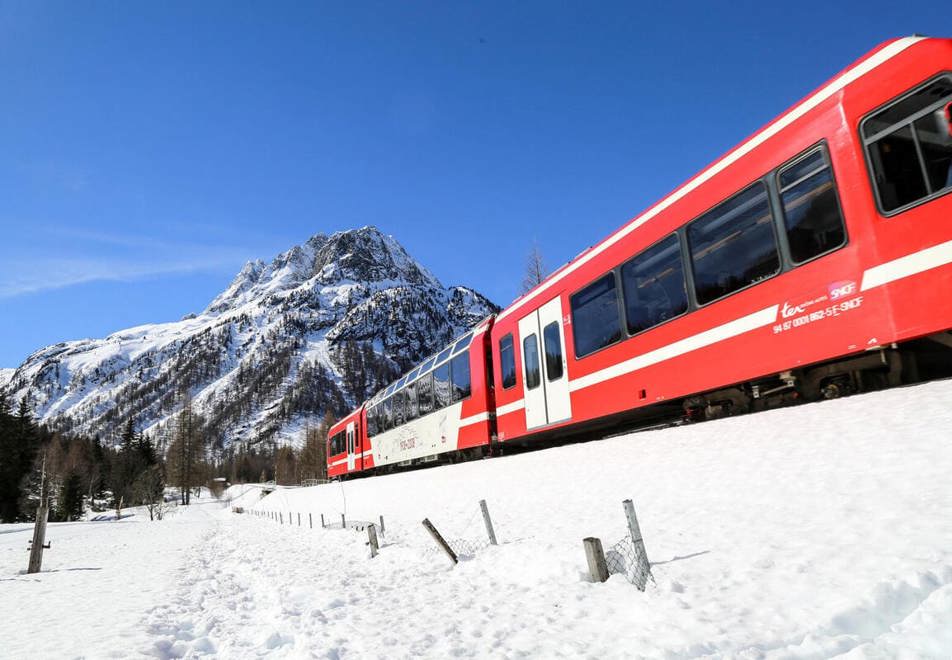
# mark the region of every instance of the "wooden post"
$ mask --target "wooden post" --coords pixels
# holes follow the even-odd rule
[[[297,515],[297,519],[298,525],[300,528],[301,524],[301,514],[299,513]]]
[[[281,513],[279,514],[280,518],[280,524],[284,525],[283,524],[283,513]]]
[[[608,571],[602,546],[600,539],[592,537],[583,539],[583,541],[590,577],[593,582],[605,582],[608,578]]]
[[[368,537],[371,553],[371,559],[377,556],[379,547],[378,544],[378,540],[376,530],[376,526],[372,523],[370,523],[367,528],[368,533]]]
[[[321,522],[321,527],[324,528],[326,527],[324,516],[324,514],[320,514]]]
[[[382,515],[379,516],[380,528],[380,533],[381,535],[385,535],[385,530],[384,519]]]
[[[346,529],[346,522],[345,515],[343,512],[341,515],[342,525],[342,529]]]
[[[31,574],[40,572],[42,563],[43,552],[45,545],[45,538],[49,509],[49,501],[46,495],[45,472],[45,467],[46,457],[44,453],[41,475],[40,502],[37,511],[32,544],[30,550],[30,555],[27,573]]]
[[[497,541],[486,501],[481,499],[479,503],[481,509],[486,529],[491,545],[497,545]]]
[[[49,510],[48,501],[45,496],[41,499],[41,503],[37,510],[32,544],[30,554],[28,569],[28,574],[38,573],[41,569],[44,548],[49,546],[45,546],[45,536]]]
[[[312,529],[313,529],[313,514],[311,513],[309,513],[309,528]]]
[[[424,519],[422,522],[423,525],[436,542],[452,561],[454,565],[458,563],[458,558],[456,554],[428,519]]]

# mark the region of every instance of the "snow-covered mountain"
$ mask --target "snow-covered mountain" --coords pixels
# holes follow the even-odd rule
[[[0,373],[0,388],[16,399],[27,395],[36,415],[58,430],[96,434],[113,441],[131,416],[139,429],[164,434],[186,391],[205,421],[206,436],[220,447],[235,442],[251,443],[273,439],[298,442],[302,426],[316,422],[327,408],[339,413],[371,394],[405,367],[427,356],[498,308],[474,290],[459,286],[445,288],[434,275],[414,260],[396,240],[371,226],[330,235],[318,234],[267,262],[247,262],[232,282],[202,313],[169,323],[145,325],[117,332],[103,339],[87,339],[56,344],[35,352],[12,374]]]

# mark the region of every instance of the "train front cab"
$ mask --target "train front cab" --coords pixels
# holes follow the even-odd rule
[[[362,406],[347,415],[331,427],[328,434],[327,445],[327,472],[329,478],[340,478],[355,474],[373,466],[373,458],[365,436],[364,407]]]

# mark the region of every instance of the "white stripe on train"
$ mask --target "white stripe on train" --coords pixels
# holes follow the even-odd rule
[[[702,332],[579,378],[570,381],[570,390],[574,392],[708,346],[772,324],[777,320],[778,304]],[[952,263],[952,241],[948,241],[868,269],[863,274],[861,291],[865,291],[936,268]],[[497,408],[498,417],[524,408],[524,399]]]

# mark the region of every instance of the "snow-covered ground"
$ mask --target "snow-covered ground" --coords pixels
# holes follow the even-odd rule
[[[232,487],[232,505],[245,507],[244,516],[208,504],[161,522],[88,523],[50,528],[53,547],[40,576],[23,576],[27,532],[0,528],[0,657],[70,656],[364,657],[455,656],[529,657],[950,658],[952,650],[952,382],[941,382],[836,401],[489,460],[306,489],[281,489],[262,499],[260,488]],[[608,547],[626,534],[621,500],[634,499],[656,581],[642,594],[619,575],[600,585],[587,582],[581,539],[597,535]],[[386,520],[380,555],[370,560],[364,532],[319,529],[319,513],[336,522],[344,511],[349,520]],[[469,542],[460,565],[451,566],[419,524],[427,516],[452,543]],[[477,502],[487,499],[500,545],[487,548]],[[283,526],[248,511],[281,512]]]

